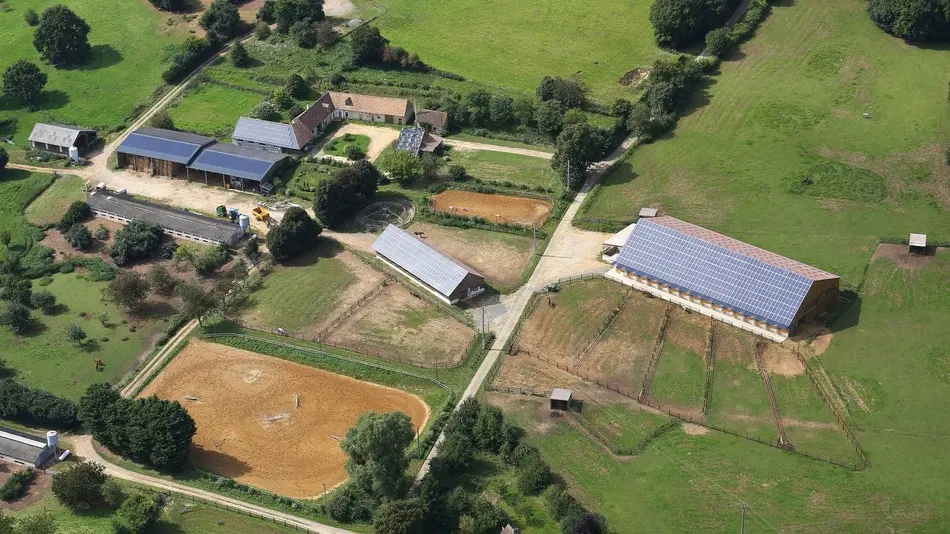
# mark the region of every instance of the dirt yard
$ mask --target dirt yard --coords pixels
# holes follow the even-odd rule
[[[577,366],[577,371],[626,390],[638,391],[642,383],[660,327],[666,305],[665,301],[650,297],[640,292],[633,292],[619,314],[594,348]]]
[[[563,285],[558,293],[542,296],[524,325],[518,342],[519,350],[548,358],[564,366],[573,366],[576,358],[597,335],[609,314],[620,302],[626,286],[601,278]]]
[[[40,470],[36,470],[34,479],[31,483],[27,492],[24,496],[19,499],[10,502],[0,501],[0,510],[7,511],[14,511],[23,509],[31,506],[41,501],[51,485],[52,475]],[[0,485],[4,484],[13,474],[25,470],[26,466],[4,461],[0,461]]]
[[[461,360],[474,337],[474,331],[468,326],[451,317],[427,301],[412,294],[400,284],[392,284],[349,318],[328,337],[327,343],[370,355],[382,354],[414,362],[427,363],[453,363]]]
[[[892,244],[879,244],[877,248],[872,256],[871,261],[882,258],[891,260],[898,268],[917,271],[924,268],[932,262],[934,258],[934,253],[924,254],[910,254],[906,245]],[[928,252],[936,250],[931,248]]]
[[[405,229],[410,232],[423,232],[426,242],[450,256],[478,271],[494,284],[502,286],[512,286],[520,280],[522,273],[532,258],[532,239],[528,237],[511,234],[474,229],[459,229],[424,223],[414,223]]]
[[[611,402],[626,401],[626,398],[608,389],[602,388],[526,354],[519,355],[506,355],[494,383],[495,387],[504,387],[533,389],[540,392],[549,392],[554,388],[568,388],[574,391],[574,398],[582,401],[591,396],[586,392],[596,392],[597,401],[607,401]]]
[[[479,217],[491,222],[497,222],[528,226],[541,226],[550,214],[553,206],[552,202],[530,198],[449,190],[432,197],[433,205],[436,210],[461,216],[470,217]]]
[[[781,345],[764,341],[761,346],[763,361],[767,372],[771,375],[777,375],[787,377],[793,377],[801,375],[805,373],[804,366],[795,354]]]
[[[378,412],[403,411],[411,417],[415,430],[423,427],[429,416],[429,409],[419,398],[400,391],[260,354],[197,340],[193,340],[141,394],[181,402],[196,421],[197,427],[191,458],[200,467],[237,481],[293,498],[312,498],[323,492],[323,483],[329,488],[345,481],[344,456],[335,437],[342,437],[360,414],[370,410]],[[299,394],[299,408],[295,399]]]

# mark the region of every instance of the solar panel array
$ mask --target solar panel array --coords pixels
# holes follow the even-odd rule
[[[443,295],[450,296],[470,272],[452,260],[394,225],[389,225],[373,244],[373,250],[422,281]]]
[[[286,156],[280,154],[261,150],[249,149],[226,144],[217,143],[202,151],[190,167],[195,170],[211,172],[258,181],[262,181],[276,164]]]
[[[396,149],[407,151],[417,154],[420,150],[425,133],[424,129],[418,128],[405,128],[400,131],[400,134],[396,144]]]
[[[240,117],[232,134],[232,138],[242,140],[266,144],[291,149],[300,149],[292,125],[244,117]]]
[[[647,219],[640,219],[614,264],[621,270],[638,274],[746,315],[782,328],[790,328],[812,284],[811,280],[803,276],[669,228]]]
[[[117,151],[122,153],[187,164],[201,148],[201,144],[145,135],[138,132],[133,132],[122,142]],[[209,143],[213,140],[208,138]]]

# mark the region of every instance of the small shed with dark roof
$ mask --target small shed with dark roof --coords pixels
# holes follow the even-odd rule
[[[82,155],[97,138],[95,130],[54,123],[36,123],[28,139],[32,149],[46,151],[68,156],[70,148],[76,147]]]
[[[36,436],[4,427],[0,427],[0,458],[20,464],[36,467],[46,462],[55,451],[55,448],[50,446],[48,440],[43,437]]]
[[[448,113],[441,111],[423,109],[416,113],[415,120],[417,126],[425,129],[430,132],[443,133],[448,130]]]
[[[390,224],[373,244],[372,248],[379,258],[442,300],[450,304],[469,299],[485,291],[485,279],[480,273],[434,248],[415,236],[410,234],[395,226]]]
[[[203,148],[215,142],[215,139],[190,133],[147,127],[143,127],[129,134],[116,150],[118,166],[155,175],[190,179],[188,166]]]
[[[204,148],[189,166],[192,171],[203,173],[206,185],[212,180],[226,187],[230,187],[244,191],[251,189],[267,194],[272,190],[272,177],[287,158],[285,154],[222,143],[215,143]]]

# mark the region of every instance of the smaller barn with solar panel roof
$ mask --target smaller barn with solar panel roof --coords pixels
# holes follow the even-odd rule
[[[484,292],[485,288],[485,278],[476,271],[432,247],[417,237],[402,230],[391,223],[373,244],[372,248],[379,258],[417,284],[445,302],[452,304],[472,298]]]
[[[782,342],[803,323],[811,321],[837,302],[840,280],[838,276],[669,216],[640,219],[629,236],[607,277],[614,279],[690,310],[704,314],[775,341]]]

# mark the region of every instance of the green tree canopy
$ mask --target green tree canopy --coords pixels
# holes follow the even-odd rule
[[[27,103],[34,103],[40,95],[47,82],[47,76],[37,65],[21,59],[15,62],[3,72],[3,92],[8,95]]]
[[[376,518],[373,524],[374,532],[389,534],[423,534],[425,531],[423,527],[427,511],[423,502],[419,498],[393,501],[382,505],[377,513]]]
[[[323,228],[318,222],[311,218],[307,212],[301,208],[291,207],[285,213],[279,224],[267,233],[267,245],[275,261],[286,262],[309,250],[315,248]]]
[[[88,41],[89,25],[65,5],[54,5],[44,10],[40,18],[40,22],[34,34],[33,44],[44,61],[58,67],[78,65],[84,63],[89,57],[91,53],[91,48]]]
[[[356,28],[350,35],[352,42],[352,55],[353,63],[357,65],[365,65],[380,61],[387,41],[381,34],[378,28],[366,24]]]
[[[211,4],[205,10],[199,20],[199,24],[203,28],[218,41],[224,41],[236,35],[242,25],[239,12],[235,4],[228,0],[213,0]]]
[[[101,502],[101,487],[108,478],[103,465],[93,462],[85,461],[74,465],[53,476],[51,489],[56,498],[66,507],[75,512],[90,510]]]
[[[396,498],[402,494],[406,486],[405,470],[409,464],[405,452],[413,439],[412,423],[408,415],[402,412],[393,412],[382,414],[367,412],[360,416],[353,427],[349,428],[341,444],[341,448],[349,457],[346,463],[346,470],[351,479],[351,484],[361,492],[378,502]]]
[[[145,276],[137,272],[129,270],[120,270],[113,279],[109,283],[107,290],[108,297],[122,307],[132,310],[141,308],[148,296],[151,288],[148,281]]]
[[[390,178],[400,184],[410,183],[422,176],[423,167],[420,159],[410,152],[403,150],[394,150],[385,157],[379,166],[388,173]]]

